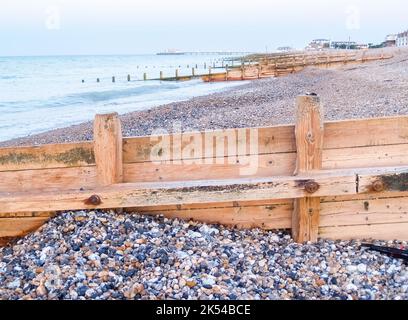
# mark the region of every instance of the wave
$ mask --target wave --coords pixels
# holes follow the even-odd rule
[[[57,97],[52,97],[44,100],[9,101],[0,103],[0,110],[5,108],[12,112],[26,111],[31,109],[35,110],[53,107],[54,108],[87,104],[104,103],[104,102],[108,103],[120,99],[169,91],[181,88],[178,84],[162,83],[140,85],[135,87],[101,91],[90,91],[64,95]]]

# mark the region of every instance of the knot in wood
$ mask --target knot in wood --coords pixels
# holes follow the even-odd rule
[[[305,191],[310,194],[312,194],[318,191],[320,187],[320,186],[317,182],[313,181],[310,181],[305,184]]]
[[[380,192],[384,191],[385,187],[383,181],[379,180],[377,180],[372,183],[372,189],[376,192]]]
[[[92,196],[88,198],[85,202],[86,205],[92,205],[96,206],[101,204],[102,203],[101,198],[97,195],[92,195]]]

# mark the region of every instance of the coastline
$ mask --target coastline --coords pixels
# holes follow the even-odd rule
[[[401,261],[366,249],[362,245],[365,241],[378,245],[397,248],[407,247],[407,241],[376,241],[372,239],[344,241],[320,240],[316,243],[296,244],[286,231],[281,230],[240,229],[218,225],[208,225],[190,220],[170,219],[161,215],[153,216],[140,215],[137,211],[122,213],[109,210],[92,210],[88,211],[70,211],[59,213],[36,231],[0,250],[0,288],[0,299],[98,299],[105,300],[144,299],[213,300],[262,299],[281,300],[296,299],[343,300],[408,299],[408,267]],[[181,123],[183,130],[272,125],[293,122],[296,95],[311,92],[319,94],[325,107],[325,119],[365,118],[408,114],[408,74],[400,70],[408,70],[408,51],[390,60],[334,70],[308,69],[300,73],[281,78],[259,80],[222,92],[157,107],[147,111],[129,113],[122,116],[124,136],[145,135],[157,128],[171,129],[175,122]],[[10,145],[38,144],[92,139],[92,121],[79,125],[46,132],[42,134],[6,142]]]
[[[144,111],[135,111],[121,115],[124,136],[139,136],[148,135],[156,129],[164,129],[171,133],[174,123],[180,123],[182,131],[223,129],[228,128],[255,127],[294,123],[294,104],[296,96],[309,92],[315,92],[320,96],[325,108],[325,119],[334,120],[380,117],[408,114],[408,94],[408,74],[400,71],[408,68],[408,50],[399,50],[391,60],[372,62],[356,66],[345,66],[338,69],[319,69],[309,68],[301,72],[283,77],[256,80],[212,94],[196,97],[189,100],[160,105]],[[48,144],[92,140],[92,120],[77,125],[53,130],[31,136],[0,142],[0,147]]]

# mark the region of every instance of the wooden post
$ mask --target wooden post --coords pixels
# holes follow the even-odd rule
[[[101,187],[123,182],[122,137],[121,124],[117,113],[110,114],[106,114],[96,115],[94,122],[94,150],[98,183]]]
[[[323,132],[323,110],[318,97],[314,94],[297,97],[297,115],[295,131],[297,150],[297,154],[295,175],[306,173],[315,170],[320,170],[322,166]],[[318,238],[318,232],[320,209],[320,198],[305,197],[294,201],[294,209],[292,217],[292,236],[295,242],[301,243],[309,241],[316,242]],[[319,187],[315,185],[312,190],[305,188],[307,192],[312,193],[314,188]],[[313,180],[309,183],[313,184]]]
[[[179,71],[177,68],[175,71],[175,78],[178,79],[179,77]]]
[[[361,62],[364,63],[365,61],[365,55],[366,51],[363,51],[362,54]]]
[[[192,75],[194,78],[195,74],[195,69],[193,66],[192,71]]]
[[[160,71],[160,80],[163,80],[163,71]]]
[[[147,73],[144,73],[143,76],[144,81],[148,80],[147,79]]]

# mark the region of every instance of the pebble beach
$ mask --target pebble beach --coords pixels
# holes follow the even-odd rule
[[[351,300],[394,299],[399,300],[408,298],[408,266],[401,261],[361,248],[361,241],[321,241],[316,244],[300,245],[292,242],[289,234],[282,232],[267,232],[259,230],[240,230],[202,224],[191,221],[169,220],[160,216],[154,217],[108,212],[66,212],[55,218],[35,233],[0,251],[0,299],[185,299],[216,300],[265,299],[275,300],[288,299],[320,299]],[[381,245],[400,247],[408,244],[393,242],[375,242]]]
[[[237,300],[241,299],[300,300],[381,300],[385,299],[408,300],[408,264],[362,247],[365,242],[398,248],[407,248],[407,242],[392,241],[388,242],[365,239],[350,241],[335,241],[321,240],[315,244],[295,244],[287,231],[241,230],[220,226],[203,224],[192,221],[173,220],[162,217],[141,216],[137,212],[122,214],[111,211],[79,211],[61,213],[34,233],[0,249],[0,299],[194,299]],[[309,68],[302,72],[284,77],[258,80],[218,93],[153,108],[147,111],[129,113],[121,116],[124,136],[146,135],[159,128],[171,132],[175,122],[181,123],[183,131],[241,127],[252,127],[294,123],[295,96],[309,92],[317,93],[325,106],[325,120],[365,118],[408,114],[408,50],[397,50],[393,59],[329,70]],[[92,122],[4,142],[0,146],[33,145],[88,140],[92,140]]]

